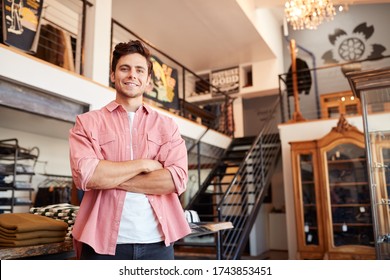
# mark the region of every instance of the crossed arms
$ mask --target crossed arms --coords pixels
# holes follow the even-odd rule
[[[175,186],[170,172],[162,167],[161,163],[156,160],[146,159],[138,159],[121,162],[116,162],[104,160],[100,160],[92,176],[87,185],[87,189],[109,189],[118,188],[129,192],[160,195],[175,192]]]

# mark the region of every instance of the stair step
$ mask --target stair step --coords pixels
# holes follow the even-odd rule
[[[239,146],[235,146],[231,147],[230,151],[248,151],[251,147],[251,145],[241,145]]]
[[[210,183],[209,186],[213,186],[226,185],[230,185],[231,182],[216,182],[214,183]]]
[[[215,173],[217,174],[213,177],[217,177],[222,175],[225,176],[233,176],[237,174],[235,173],[226,173],[222,172],[224,173]]]
[[[248,206],[252,206],[255,204],[252,202],[247,202],[245,203],[223,203],[222,206],[242,206],[246,205]],[[214,207],[220,204],[218,203],[201,203],[197,204],[198,207],[207,206],[212,206]]]
[[[248,149],[244,150],[230,150],[225,153],[228,155],[240,155],[245,156],[247,154],[248,150]]]
[[[203,221],[215,221],[218,217],[218,215],[206,214],[199,214],[200,220]]]
[[[214,242],[198,242],[184,241],[180,240],[175,242],[175,246],[179,246],[196,247],[215,247],[216,245],[216,243]]]
[[[226,206],[243,206],[244,204],[249,206],[253,206],[255,204],[251,202],[246,202],[248,203],[225,203],[221,205]]]
[[[257,138],[254,136],[249,136],[251,137],[246,137],[234,138],[232,142],[233,145],[248,144],[254,143],[252,142]]]

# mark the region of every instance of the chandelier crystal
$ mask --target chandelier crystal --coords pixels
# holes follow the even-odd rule
[[[285,14],[286,20],[290,23],[294,30],[309,29],[315,29],[325,20],[329,21],[332,20],[336,13],[335,9],[333,5],[332,0],[290,0],[285,2]]]

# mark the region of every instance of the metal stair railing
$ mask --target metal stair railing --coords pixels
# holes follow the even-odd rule
[[[230,184],[221,198],[217,206],[218,221],[231,221],[235,227],[234,229],[225,231],[221,234],[220,243],[218,247],[221,253],[220,258],[227,259],[239,259],[245,247],[252,227],[256,218],[270,182],[277,161],[280,155],[280,144],[276,118],[274,116],[279,105],[279,100],[276,100],[268,117],[266,124],[256,138],[248,152],[245,158],[240,165]]]
[[[185,210],[191,210],[197,202],[199,197],[202,193],[206,192],[210,185],[213,185],[213,180],[221,167],[221,166],[223,162],[223,158],[225,158],[233,142],[232,142],[222,155],[214,166],[214,167],[210,172],[198,190],[193,196],[187,205],[186,204]]]

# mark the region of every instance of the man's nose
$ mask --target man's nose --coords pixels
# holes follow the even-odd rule
[[[136,77],[136,73],[137,75],[136,69],[130,69],[129,73],[129,77],[133,79],[137,78]]]

